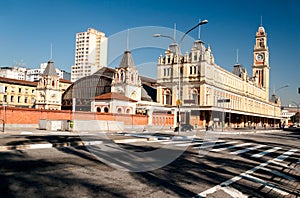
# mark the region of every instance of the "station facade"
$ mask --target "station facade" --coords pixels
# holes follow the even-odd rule
[[[279,125],[280,119],[280,98],[269,98],[269,81],[270,77],[269,52],[267,44],[267,35],[263,26],[260,26],[256,33],[253,54],[252,76],[249,75],[244,67],[237,63],[233,66],[233,71],[228,71],[216,64],[210,46],[206,47],[205,43],[199,39],[195,41],[189,53],[181,55],[179,47],[176,43],[171,44],[164,54],[159,56],[158,60],[157,93],[157,102],[166,107],[173,109],[176,122],[173,122],[175,126],[182,122],[196,126],[202,126],[213,125],[216,127],[263,127]]]

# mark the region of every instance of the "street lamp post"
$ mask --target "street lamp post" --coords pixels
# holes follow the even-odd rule
[[[275,102],[274,107],[274,127],[275,129],[276,120],[275,119],[276,115],[275,111],[276,113],[275,108],[275,104],[277,104],[276,99],[276,93],[281,89],[289,87],[288,83],[287,85],[285,85],[276,89],[275,88],[273,92],[274,98],[274,104]]]
[[[179,42],[180,43],[177,43],[176,38],[172,37],[168,35],[156,34],[153,35],[153,37],[163,37],[168,38],[172,40],[176,46],[176,57],[178,72],[178,92],[177,96],[178,98],[176,102],[176,104],[178,108],[178,135],[180,132],[180,125],[181,121],[180,108],[181,102],[182,104],[181,97],[181,93],[180,95],[181,89],[180,91],[181,85],[181,70],[179,67],[179,56],[181,56],[181,54],[180,47],[186,35],[193,30],[199,26],[204,24],[208,23],[208,20],[202,20],[196,25],[190,29],[186,32],[184,34],[181,38]]]

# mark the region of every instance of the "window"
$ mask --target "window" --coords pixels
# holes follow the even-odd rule
[[[6,85],[5,88],[5,92],[7,92],[8,87]]]
[[[11,96],[11,102],[14,102],[14,96]]]
[[[19,87],[19,93],[23,92],[22,91],[21,87],[20,89]]]
[[[28,97],[25,97],[24,102],[24,103],[28,103]]]
[[[120,108],[118,108],[117,111],[117,113],[122,113],[122,109]]]
[[[3,101],[6,102],[7,102],[7,95],[4,95],[3,97]]]
[[[171,91],[169,90],[165,90],[164,95],[164,105],[171,105],[172,101]]]
[[[14,87],[11,87],[11,92],[14,92]]]
[[[195,89],[193,90],[192,91],[192,98],[194,102],[194,104],[198,105],[199,103],[200,97],[198,93],[198,91],[199,90]]]
[[[18,103],[22,102],[21,101],[21,96],[18,96]]]
[[[108,107],[104,107],[104,112],[107,113],[109,112],[109,108]]]
[[[101,112],[101,108],[99,106],[98,108],[97,106],[96,111],[100,113]]]

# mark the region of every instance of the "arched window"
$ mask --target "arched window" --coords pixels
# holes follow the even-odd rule
[[[117,109],[117,113],[122,113],[122,109],[120,107]]]
[[[199,93],[197,89],[193,89],[191,92],[192,98],[194,102],[195,105],[198,105],[199,103],[200,97]]]
[[[104,107],[104,112],[107,113],[109,112],[109,108],[108,107]]]
[[[126,108],[126,113],[129,114],[131,113],[131,109],[129,107],[127,110]]]
[[[170,90],[165,90],[164,93],[163,98],[164,96],[164,105],[171,105],[172,103],[172,95]]]
[[[101,108],[99,107],[97,107],[96,110],[99,114],[101,112]]]

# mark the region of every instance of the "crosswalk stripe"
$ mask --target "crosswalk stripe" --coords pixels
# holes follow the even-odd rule
[[[190,146],[199,145],[203,143],[201,142],[189,142],[191,143],[185,143],[177,144],[175,145],[181,147]]]
[[[197,197],[206,197],[207,195],[215,192],[223,187],[228,186],[235,182],[236,182],[250,174],[251,174],[260,169],[263,167],[267,166],[269,164],[279,160],[284,160],[297,151],[297,149],[292,149],[288,151],[281,155],[276,158],[268,160],[268,161],[261,164],[245,172],[241,173],[241,174],[223,182],[222,183],[204,191],[198,194]],[[282,191],[283,190],[277,188],[275,191],[279,192],[283,194],[285,194],[288,192]],[[271,188],[274,187],[273,185]],[[269,187],[270,189],[270,184]]]
[[[222,146],[228,144],[233,144],[238,142],[234,141],[231,141],[233,142],[223,142],[215,144],[217,143],[215,142],[206,142],[202,144],[202,145],[198,147],[194,147],[194,148],[199,149],[211,148],[217,146]]]
[[[191,141],[186,141],[188,140],[180,141],[182,140],[178,141],[169,141],[171,140],[164,142],[160,143],[163,144],[172,144],[185,143],[191,143]]]
[[[237,155],[248,152],[249,151],[264,147],[267,145],[256,145],[258,146],[249,147],[251,148],[246,148],[241,150],[230,152],[230,154],[236,154]]]
[[[230,146],[216,149],[212,149],[211,151],[216,152],[224,151],[225,150],[234,148],[239,147],[247,146],[253,144],[251,143],[242,143],[244,144],[234,145]]]
[[[269,149],[265,151],[263,151],[257,154],[252,155],[251,157],[259,158],[265,155],[276,151],[282,149],[281,147],[276,147]]]

